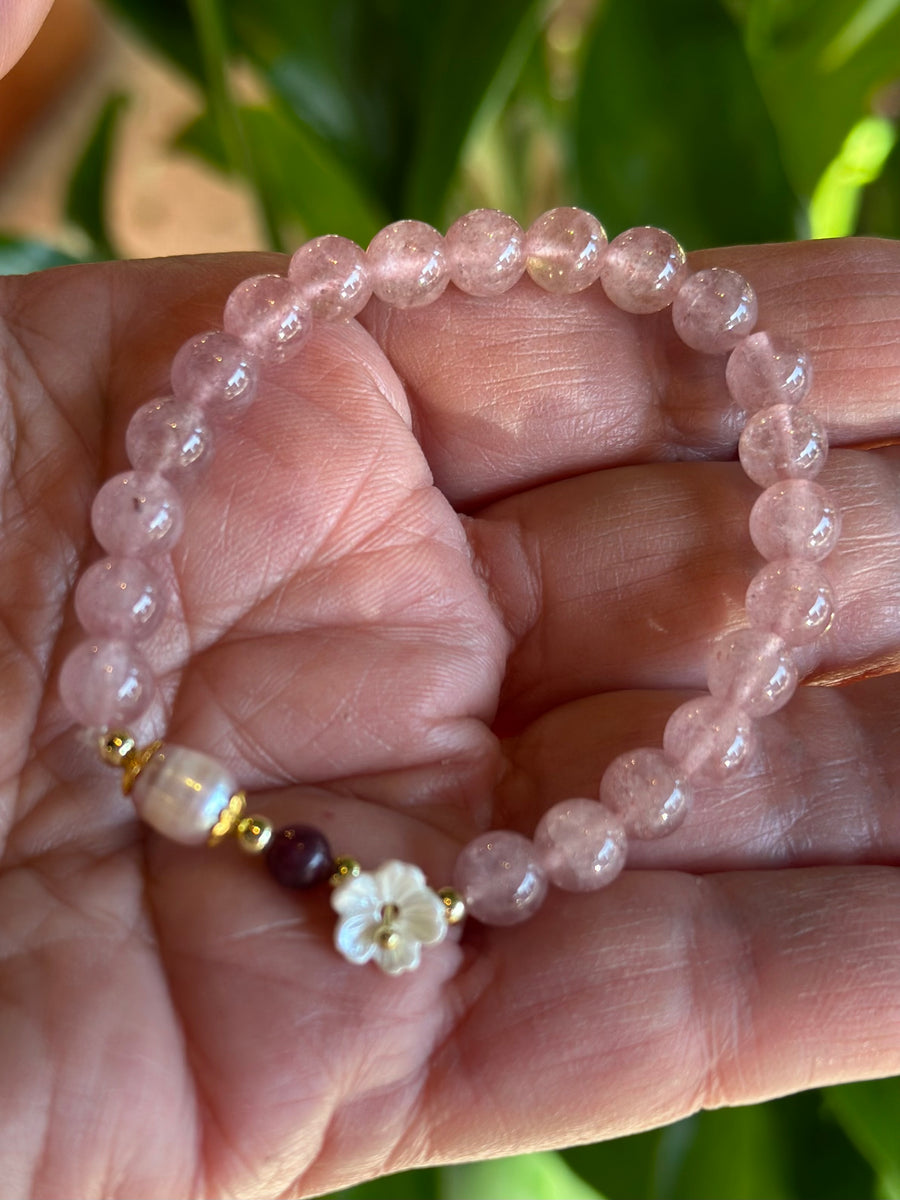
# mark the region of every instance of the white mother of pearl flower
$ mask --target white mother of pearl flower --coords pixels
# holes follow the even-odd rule
[[[422,946],[440,943],[448,933],[444,901],[427,885],[423,872],[413,865],[391,859],[373,872],[365,872],[338,885],[331,896],[332,906],[340,917],[335,932],[335,944],[339,952],[352,963],[363,963],[373,960],[387,974],[396,974],[415,969],[420,963]]]

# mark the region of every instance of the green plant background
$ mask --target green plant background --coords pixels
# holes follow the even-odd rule
[[[245,182],[255,198],[263,238],[276,250],[328,231],[342,233],[364,243],[388,220],[413,216],[444,228],[460,212],[482,205],[505,208],[524,222],[556,203],[578,203],[601,215],[611,235],[631,225],[654,222],[677,232],[687,247],[850,234],[900,235],[900,0],[445,0],[106,0],[107,7],[195,83],[203,110],[179,135],[171,152],[195,154]],[[744,1200],[900,1198],[900,1078],[816,1090],[757,1106],[700,1113],[669,1127],[571,1151],[412,1172],[343,1191],[345,1198],[473,1200],[579,1200],[583,1197]],[[64,222],[79,235],[84,260],[118,256],[108,217],[108,170],[116,152],[117,120],[128,97],[113,93],[104,103],[68,185]],[[0,234],[0,273],[38,269],[72,259],[60,248]],[[239,100],[234,68],[254,78],[252,105]]]

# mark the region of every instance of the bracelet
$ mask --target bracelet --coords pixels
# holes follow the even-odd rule
[[[302,890],[330,881],[337,950],[352,963],[374,962],[390,975],[417,968],[423,946],[440,943],[467,914],[486,924],[513,925],[535,913],[551,885],[582,892],[609,885],[624,867],[628,840],[660,838],[678,828],[690,808],[694,783],[732,777],[752,760],[755,721],[787,704],[799,681],[794,651],[823,635],[834,620],[834,595],[821,563],[836,545],[842,518],[832,498],[814,479],[827,459],[827,431],[802,404],[810,389],[811,370],[807,355],[765,332],[754,332],[758,306],[753,288],[740,274],[722,268],[690,272],[683,249],[667,232],[649,227],[630,229],[609,242],[599,220],[579,208],[556,208],[539,217],[526,232],[510,215],[481,209],[459,218],[444,236],[420,221],[399,221],[379,231],[365,251],[342,236],[317,237],[295,251],[286,276],[261,274],[236,286],[225,304],[223,328],[193,337],[180,348],[171,367],[171,395],[138,408],[128,427],[125,446],[132,468],[105,482],[91,507],[92,530],[106,556],[85,570],[74,591],[75,611],[88,636],[64,659],[59,694],[72,717],[92,732],[104,761],[122,770],[122,788],[145,823],[172,840],[191,845],[234,840],[247,854],[261,856],[277,883]],[[579,797],[556,804],[542,816],[531,839],[512,831],[488,830],[463,847],[450,886],[432,890],[418,866],[395,860],[366,871],[355,858],[334,855],[322,831],[297,823],[277,830],[266,816],[247,812],[246,797],[227,768],[205,753],[159,741],[140,746],[128,728],[145,713],[155,694],[154,674],[138,645],[158,628],[171,597],[158,566],[177,544],[184,525],[183,487],[211,457],[213,424],[240,416],[254,402],[263,369],[297,354],[316,322],[349,322],[373,296],[402,309],[436,301],[450,282],[471,296],[491,298],[515,286],[524,274],[549,293],[571,294],[599,283],[613,304],[631,314],[657,313],[671,305],[674,328],[688,348],[725,358],[725,387],[746,418],[739,440],[739,458],[748,477],[763,489],[750,512],[750,537],[765,562],[746,592],[746,626],[714,639],[707,666],[708,694],[678,706],[665,727],[662,748],[640,748],[620,755],[605,768],[597,798]]]

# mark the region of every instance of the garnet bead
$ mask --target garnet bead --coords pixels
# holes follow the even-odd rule
[[[327,840],[320,831],[306,825],[290,825],[279,830],[272,839],[265,853],[267,867],[275,880],[282,886],[301,889],[311,887],[329,878],[333,870],[334,858]]]

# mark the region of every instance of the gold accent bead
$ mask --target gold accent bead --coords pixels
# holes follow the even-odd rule
[[[438,894],[444,905],[445,918],[450,925],[458,924],[462,921],[466,913],[465,901],[460,893],[452,887],[443,887],[439,889]]]
[[[254,814],[242,818],[236,825],[235,834],[238,844],[245,853],[252,855],[260,854],[265,850],[271,841],[274,830],[273,823],[265,816]]]
[[[330,879],[332,886],[337,886],[352,878],[357,878],[361,873],[361,866],[359,862],[351,857],[342,856],[335,859],[334,864],[334,871]]]
[[[99,751],[101,759],[107,764],[114,767],[124,768],[129,759],[134,755],[137,749],[137,744],[133,735],[128,730],[115,730],[99,737]]]
[[[246,808],[246,796],[244,792],[237,792],[229,800],[227,805],[221,810],[218,820],[211,830],[207,841],[207,845],[214,846],[218,844],[235,829],[243,816]]]

